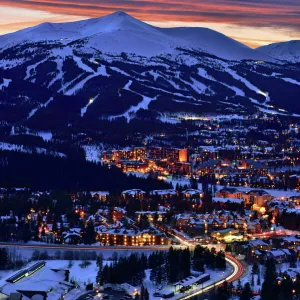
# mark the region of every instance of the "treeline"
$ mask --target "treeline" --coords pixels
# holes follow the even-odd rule
[[[277,221],[281,223],[285,228],[292,230],[299,230],[300,228],[300,215],[296,209],[294,210],[290,209],[288,210],[284,209],[282,214],[280,218],[280,216],[277,217]]]
[[[276,265],[274,260],[271,259],[266,262],[265,276],[264,274],[264,281],[262,285],[261,300],[284,300],[299,299],[300,291],[300,275],[298,272],[294,279],[286,272],[282,273],[283,272],[276,273]]]
[[[134,286],[138,286],[142,284],[142,282],[145,277],[145,271],[148,267],[148,261],[147,256],[143,253],[140,257],[137,253],[133,253],[128,257],[121,257],[117,260],[113,261],[112,264],[104,266],[101,275],[98,279],[100,284],[107,283],[119,284],[124,283],[128,283]]]
[[[47,250],[42,251],[36,250],[34,250],[30,259],[34,261],[39,260],[70,260],[68,261],[78,260],[87,261],[92,260],[96,260],[98,256],[97,255],[96,251],[90,251],[74,250],[76,251],[70,250],[61,250],[63,251],[58,250],[52,255],[49,254]]]
[[[190,276],[192,268],[196,271],[203,272],[205,271],[205,267],[215,269],[226,269],[226,264],[224,252],[216,252],[215,249],[210,250],[197,245],[195,251],[191,252],[188,248],[184,249],[175,249],[171,247],[168,252],[158,251],[151,253],[148,257],[144,254],[140,255],[134,253],[127,257],[115,258],[112,264],[101,267],[101,271],[97,277],[97,282],[101,285],[105,283],[116,283],[114,284],[128,283],[135,286],[141,285],[145,276],[145,270],[151,269],[150,278],[156,285],[167,283],[174,283]]]
[[[225,253],[221,251],[217,252],[216,251],[214,247],[210,250],[207,248],[202,247],[199,245],[197,245],[194,250],[193,257],[193,269],[197,271],[204,272],[205,270],[205,266],[210,269],[218,269],[225,270],[226,266]]]
[[[148,179],[138,178],[134,176],[128,176],[116,168],[109,169],[105,167],[79,159],[76,155],[66,158],[56,157],[34,153],[30,154],[20,152],[6,151],[0,150],[0,177],[1,187],[9,188],[18,187],[26,187],[38,190],[84,190],[106,190],[118,193],[126,189],[139,188],[147,191],[155,189],[159,189],[170,188],[170,184],[154,179]]]

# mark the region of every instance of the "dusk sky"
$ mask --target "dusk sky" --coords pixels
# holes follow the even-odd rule
[[[219,31],[252,47],[256,47],[274,42],[296,39],[300,39],[300,0],[166,0],[162,1],[154,0],[51,0],[0,0],[0,9],[1,13],[0,24],[0,34],[4,34],[47,21],[54,22],[64,22],[102,16],[120,10],[124,11],[141,20],[157,26],[164,27],[189,26],[206,27]]]

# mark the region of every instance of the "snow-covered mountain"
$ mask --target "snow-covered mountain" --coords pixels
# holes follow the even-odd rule
[[[101,122],[120,121],[124,120],[130,122],[150,120],[159,126],[163,123],[175,123],[186,115],[221,114],[249,115],[257,112],[289,116],[294,114],[300,114],[300,104],[298,100],[300,92],[300,72],[297,64],[284,64],[256,50],[251,49],[217,32],[203,28],[157,28],[141,22],[122,12],[118,12],[105,17],[70,23],[56,24],[46,23],[14,33],[0,36],[0,118],[7,133],[13,126],[21,124],[27,131],[51,130],[61,128],[87,128],[97,131]]]
[[[106,53],[119,53],[123,52],[146,56],[154,56],[162,54],[177,52],[176,48],[191,48],[201,50],[225,59],[232,60],[252,59],[253,60],[272,60],[270,57],[246,46],[224,35],[212,30],[205,28],[160,28],[152,26],[138,20],[123,12],[117,12],[104,17],[68,23],[46,23],[9,34],[0,37],[0,47],[5,49],[24,42],[59,41],[65,44],[81,39],[85,39],[85,48],[96,49]]]
[[[279,60],[285,60],[289,62],[295,63],[300,62],[300,40],[294,40],[290,41],[277,43],[275,43],[257,48],[257,50],[267,55]]]

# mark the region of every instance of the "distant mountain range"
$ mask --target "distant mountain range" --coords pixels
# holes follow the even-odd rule
[[[276,43],[260,47],[256,49],[256,50],[261,52],[277,60],[283,60],[289,62],[299,63],[300,61],[300,40],[294,40],[292,41]]]
[[[300,110],[299,96],[300,92],[299,52],[299,40],[252,49],[218,32],[205,28],[162,28],[154,27],[135,19],[122,11],[104,17],[70,23],[46,23],[6,35],[0,36],[0,116],[5,129],[17,124],[30,128],[51,130],[67,126],[71,126],[97,128],[97,122],[125,118],[128,122],[133,119],[150,119],[160,123],[176,123],[178,116],[206,114],[232,114],[245,115],[259,112],[271,114],[299,116]]]
[[[0,38],[0,47],[5,49],[24,42],[59,41],[63,44],[66,45],[73,41],[83,42],[86,48],[90,48],[90,52],[95,53],[96,49],[106,53],[120,54],[121,52],[132,53],[149,57],[164,54],[172,54],[176,53],[178,47],[186,47],[201,50],[225,59],[232,60],[250,59],[261,60],[272,60],[266,55],[244,45],[215,31],[205,28],[160,28],[149,25],[138,20],[123,12],[118,12],[104,17],[76,22],[66,23],[46,23],[19,31],[15,33],[5,35]]]

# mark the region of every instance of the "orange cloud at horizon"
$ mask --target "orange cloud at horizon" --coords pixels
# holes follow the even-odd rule
[[[0,20],[0,34],[4,34],[41,23],[45,21],[52,22],[67,22],[92,17],[99,17],[120,10],[126,11],[134,17],[154,25],[159,25],[163,27],[174,27],[177,23],[181,26],[204,26],[208,23],[210,28],[217,30],[250,46],[254,47],[274,42],[300,38],[300,4],[298,0],[246,0],[242,1],[236,0],[193,0],[182,1],[178,0],[166,0],[162,1],[154,0],[92,0],[88,1],[76,0],[41,0],[37,1],[29,0],[0,0],[0,4],[6,11],[6,16]],[[16,11],[22,11],[17,17]]]

